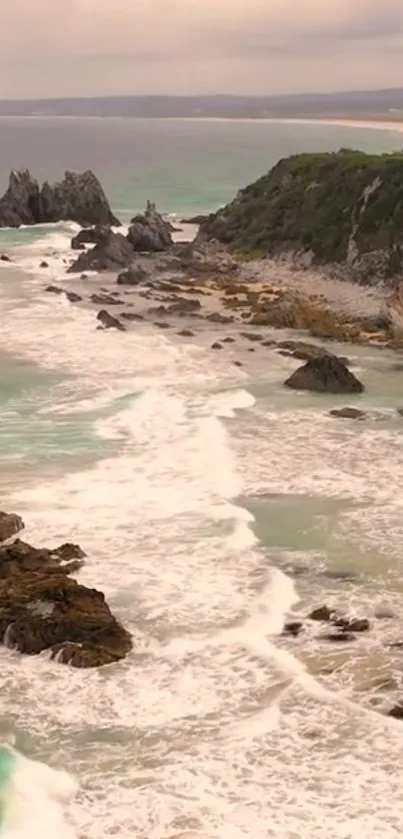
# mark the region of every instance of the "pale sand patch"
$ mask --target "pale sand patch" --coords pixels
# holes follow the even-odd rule
[[[383,310],[386,301],[391,291],[381,284],[370,286],[364,286],[348,280],[332,278],[315,271],[296,269],[273,260],[256,260],[244,264],[242,271],[244,276],[240,279],[242,284],[250,284],[250,290],[260,290],[269,287],[271,291],[289,289],[307,296],[311,298],[320,297],[327,306],[333,310],[346,315],[368,317],[379,315]]]

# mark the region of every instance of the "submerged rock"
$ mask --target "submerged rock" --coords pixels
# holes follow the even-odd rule
[[[329,412],[330,416],[337,418],[343,418],[357,420],[361,420],[365,419],[366,415],[364,411],[351,407],[346,407],[339,409],[333,409]]]
[[[330,608],[325,605],[315,609],[310,613],[308,617],[310,620],[322,622],[329,622],[335,614],[334,610],[328,609]]]
[[[81,567],[84,553],[79,546],[68,543],[54,550],[35,548],[17,538],[12,544],[0,547],[0,635],[6,645],[23,653],[33,655],[48,650],[62,662],[77,667],[95,667],[123,659],[130,651],[132,646],[130,634],[121,626],[112,614],[102,593],[77,583],[69,574]]]
[[[119,225],[120,223],[113,214],[101,185],[94,173],[89,170],[83,173],[66,172],[63,181],[52,186],[46,181],[41,188],[38,182],[28,170],[11,171],[7,190],[0,200],[0,227],[15,227],[62,221],[74,221],[80,224],[107,224]]]
[[[362,393],[364,390],[364,386],[346,366],[339,359],[334,356],[320,356],[310,360],[304,365],[296,370],[284,383],[286,387],[299,390],[308,390],[316,392],[329,393]]]
[[[164,220],[162,216],[157,212],[155,205],[148,202],[144,214],[140,214],[133,218],[127,236],[129,242],[136,252],[159,252],[167,250],[173,245],[170,223]]]

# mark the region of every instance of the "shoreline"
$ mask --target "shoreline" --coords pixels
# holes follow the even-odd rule
[[[82,114],[73,115],[65,114],[33,114],[0,114],[0,120],[77,120],[106,121],[167,122],[198,122],[221,123],[245,123],[305,125],[316,125],[333,126],[362,129],[374,129],[399,133],[403,133],[403,114],[401,119],[389,121],[383,118],[375,119],[366,118],[362,119],[355,118],[322,116],[314,117],[220,117],[191,116],[185,117],[174,116],[170,117],[160,117],[156,116],[150,117],[138,116]]]

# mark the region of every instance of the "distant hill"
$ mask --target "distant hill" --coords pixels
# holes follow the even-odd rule
[[[111,117],[166,118],[319,118],[374,119],[403,120],[403,88],[375,91],[364,91],[324,94],[308,94],[254,97],[230,95],[200,96],[122,96],[25,100],[0,100],[0,116],[88,116]]]

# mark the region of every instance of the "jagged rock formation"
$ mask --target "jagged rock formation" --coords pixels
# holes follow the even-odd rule
[[[248,257],[289,256],[303,268],[314,264],[334,266],[358,281],[367,282],[379,280],[392,281],[403,274],[403,153],[368,155],[360,151],[342,149],[336,153],[299,154],[282,160],[267,174],[241,191],[233,202],[208,218],[201,226],[199,241],[215,239]]]
[[[46,548],[37,549],[17,538],[9,544],[0,545],[0,638],[4,644],[22,653],[33,655],[48,650],[52,658],[75,667],[96,667],[123,659],[132,649],[131,636],[118,622],[110,611],[102,592],[81,585],[69,576],[82,566],[85,553],[78,545],[67,543],[54,550]],[[8,521],[13,532],[23,527],[23,523],[19,516],[1,513],[0,518],[4,527]],[[0,532],[0,542],[9,533],[7,529]]]
[[[164,220],[162,216],[158,213],[154,204],[148,202],[144,214],[138,215],[132,219],[127,238],[134,251],[139,252],[160,252],[168,249],[173,245],[172,234],[171,236],[172,227],[170,223]]]
[[[53,186],[46,182],[41,186],[28,170],[10,172],[8,188],[0,200],[0,227],[15,227],[62,221],[74,221],[82,225],[120,225],[119,220],[113,215],[102,187],[95,175],[89,170],[83,173],[66,172],[63,180]]]

